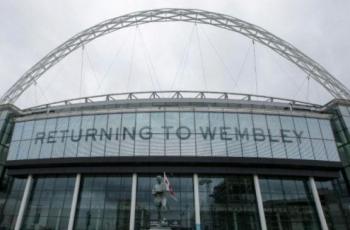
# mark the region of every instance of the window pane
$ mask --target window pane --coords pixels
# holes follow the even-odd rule
[[[340,159],[339,160],[339,155],[336,145],[334,141],[326,140],[324,141],[327,153],[328,159],[328,160],[333,161],[339,161]]]
[[[271,136],[280,136],[281,125],[280,122],[279,116],[269,115],[268,114],[266,118],[267,120],[268,127]]]
[[[302,179],[294,180],[290,179],[268,178],[261,177],[259,180],[261,187],[261,191],[263,199],[264,209],[266,218],[267,226],[276,226],[276,229],[280,228],[285,229],[319,229],[319,223],[315,207],[307,179]]]
[[[226,127],[230,128],[227,130],[228,134],[235,134],[238,129],[239,131],[239,127],[238,118],[237,114],[233,113],[224,113],[225,127]]]
[[[207,112],[195,112],[196,130],[196,147],[197,155],[200,156],[207,156],[211,155],[211,138],[213,131],[209,124],[209,113]]]
[[[321,128],[322,136],[325,139],[334,140],[334,137],[330,122],[331,121],[327,120],[320,119],[319,122]]]
[[[46,120],[36,120],[34,124],[33,136],[34,140],[33,138],[30,145],[30,149],[28,158],[31,159],[38,159],[41,148],[44,143],[45,138],[39,138],[44,136],[43,132],[45,131],[45,126]]]
[[[310,138],[309,132],[307,126],[306,118],[302,117],[293,117],[294,122],[296,131],[300,133],[302,133],[302,138]]]
[[[77,213],[75,221],[75,229],[127,229],[128,227],[129,221],[125,221],[125,217],[129,217],[130,213],[131,180],[130,176],[124,176],[122,177],[117,175],[101,176],[87,176],[82,177],[82,184],[79,197],[80,197],[77,207]],[[121,183],[123,178],[128,180],[123,180],[125,184]]]
[[[27,139],[31,139],[32,137],[34,125],[34,121],[27,121],[29,122],[24,122],[24,124],[22,136],[21,138],[22,140]]]
[[[317,160],[327,160],[327,157],[325,147],[323,141],[318,139],[312,139],[311,142],[312,142],[312,146],[314,151],[316,161]]]
[[[111,129],[113,134],[110,140],[106,138],[106,146],[105,155],[108,156],[117,156],[119,155],[120,143],[120,139],[122,138],[121,134],[122,130],[121,125],[121,114],[112,114],[108,115],[108,124],[107,129],[109,134]]]
[[[290,131],[294,130],[294,125],[292,117],[286,116],[280,116],[281,126],[282,124],[282,129],[283,129],[292,130]]]
[[[185,129],[181,129],[182,131],[185,130],[186,134],[189,129],[189,133],[195,133],[194,124],[194,113],[192,112],[180,112],[180,126],[183,126],[187,128]]]
[[[57,132],[56,137],[57,135],[56,142],[53,147],[52,157],[63,157],[65,150],[65,146],[67,139],[68,132],[69,118],[65,117],[61,117],[63,118],[58,118],[57,121],[56,128]]]
[[[165,116],[164,112],[152,112],[151,115],[151,124],[152,132],[155,133],[164,133],[164,129],[165,121],[164,122],[165,117],[163,116]]]
[[[175,133],[177,129],[179,126],[179,113],[177,112],[165,112],[165,123],[167,127],[166,128],[165,133]]]
[[[256,204],[254,187],[252,177],[248,176],[201,176],[199,179],[199,187],[201,224],[203,229],[246,229],[248,230],[259,229],[259,218]]]
[[[195,130],[195,132],[199,134],[200,133],[205,132],[209,127],[209,116],[208,112],[195,112],[196,132]]]
[[[174,155],[179,156],[180,154],[180,139],[176,136],[178,135],[174,134],[170,133],[171,134],[164,134],[167,136],[165,137],[166,153],[164,154],[169,155]]]
[[[174,229],[194,229],[194,210],[193,187],[192,176],[179,176],[168,174],[167,176],[176,194],[174,199],[169,195],[166,202],[169,208],[166,212],[162,212],[163,216]],[[158,221],[158,215],[156,207],[154,204],[154,198],[152,194],[152,190],[162,191],[156,179],[157,175],[140,175],[137,182],[138,186],[137,190],[135,224],[135,230],[148,229],[154,229],[152,225]]]
[[[86,157],[90,156],[91,152],[92,142],[94,140],[96,140],[97,130],[93,128],[94,126],[94,116],[82,116],[82,121],[81,126],[82,134],[81,138],[78,142],[78,154],[77,152],[78,157]]]
[[[300,152],[299,154],[298,140],[295,138],[288,138],[288,142],[285,142],[285,145],[287,154],[287,158],[290,159],[300,159],[301,157]]]
[[[107,115],[96,115],[95,117],[94,124],[94,128],[95,128],[97,133],[96,138],[96,140],[92,141],[91,157],[92,156],[104,156],[105,146],[105,142],[110,140],[112,136],[112,129],[107,129],[107,125],[108,117]]]
[[[23,140],[25,141],[20,141],[20,144],[19,149],[17,155],[17,159],[26,159],[28,158],[28,154],[30,146],[30,140]]]
[[[150,140],[150,155],[165,155],[165,136],[162,132],[162,134],[153,134],[152,138]]]
[[[298,141],[300,151],[301,153],[301,159],[315,159],[314,152],[313,154],[313,149],[311,143],[311,139],[310,139],[304,138],[306,139],[301,139],[299,143]]]
[[[317,119],[313,118],[307,118],[307,123],[310,134],[311,139],[312,138],[316,138],[320,139],[322,138],[321,136],[321,132],[319,124]]]
[[[15,124],[14,131],[12,137],[12,141],[19,140],[21,139],[23,127],[24,127],[24,122],[16,122]]]
[[[150,127],[150,113],[137,113],[137,118],[136,122],[137,128],[136,127],[135,147],[135,155],[149,155],[149,147],[150,141],[152,137],[152,131]]]
[[[53,146],[53,145],[56,141],[56,131],[55,133],[56,127],[56,123],[57,119],[55,118],[51,118],[53,119],[48,119],[46,120],[45,131],[45,137],[44,142],[41,149],[40,154],[40,158],[50,158]]]
[[[73,191],[74,187],[66,187],[65,184],[70,180],[74,180],[74,177],[57,177],[52,176],[48,177],[40,177],[34,178],[33,185],[30,195],[29,199],[28,204],[25,211],[23,223],[23,229],[57,229],[59,226],[59,229],[67,229],[68,222],[68,218],[70,211],[70,205],[64,205],[67,203],[71,204],[72,200]],[[56,186],[56,181],[59,181],[59,185]]]
[[[209,114],[211,130],[211,136],[212,154],[214,156],[225,156],[227,155],[226,148],[226,139],[230,139],[229,138],[225,128],[224,130],[224,120],[223,113],[219,113],[219,112],[215,113],[213,112]]]
[[[237,157],[241,157],[243,156],[241,142],[239,138],[234,134],[233,135],[229,135],[230,140],[227,140],[226,145],[227,143],[227,148],[228,156]]]
[[[19,147],[20,141],[15,141],[11,142],[9,151],[8,156],[8,158],[6,159],[11,160],[16,160],[17,158],[17,154]]]

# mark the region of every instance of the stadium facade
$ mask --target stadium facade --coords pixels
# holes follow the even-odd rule
[[[207,230],[226,229],[350,229],[350,165],[350,102],[341,87],[329,89],[333,94],[339,95],[344,99],[335,99],[325,105],[318,105],[292,100],[252,95],[215,92],[168,91],[119,94],[81,98],[24,109],[17,108],[12,103],[20,94],[15,86],[1,99],[4,104],[0,105],[1,203],[0,229],[179,229],[200,229]],[[167,196],[157,201],[157,182],[166,185]],[[23,85],[22,80],[41,72],[36,68],[18,82]],[[167,9],[167,15],[174,11]],[[156,181],[160,177],[164,182]],[[182,9],[181,18],[185,17]]]

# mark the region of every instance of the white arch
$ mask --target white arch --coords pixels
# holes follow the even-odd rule
[[[336,98],[350,99],[350,93],[349,89],[334,77],[323,67],[287,42],[265,30],[257,26],[230,16],[218,13],[194,9],[158,9],[136,12],[113,18],[102,22],[77,34],[53,50],[28,70],[21,77],[0,99],[0,103],[14,103],[26,89],[36,81],[49,69],[69,54],[83,45],[101,36],[127,27],[154,22],[158,22],[179,21],[211,25],[239,33],[268,47],[297,66],[307,74],[319,83],[332,95]]]

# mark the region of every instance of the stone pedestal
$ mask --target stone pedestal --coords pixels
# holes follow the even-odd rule
[[[170,230],[172,229],[168,226],[168,222],[165,220],[163,221],[162,222],[162,223],[157,222],[151,223],[150,228],[149,230]]]
[[[160,226],[158,227],[152,227],[148,230],[171,230],[171,228],[169,227],[164,227]]]

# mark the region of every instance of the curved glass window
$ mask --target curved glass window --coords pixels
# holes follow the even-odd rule
[[[259,219],[254,186],[252,176],[200,176],[199,179],[200,214],[201,218],[201,224],[203,229],[212,230],[241,229],[251,230],[256,229],[260,229]]]
[[[25,186],[26,180],[27,179],[11,178],[6,185],[5,200],[3,204],[1,201],[0,208],[1,212],[0,225],[0,229],[14,229],[17,218],[20,205]]]
[[[24,216],[22,227],[24,229],[67,229],[74,187],[75,177],[65,177],[40,177],[34,178],[33,185],[27,207]]]
[[[174,192],[173,195],[167,195],[165,204],[166,208],[164,208],[159,217],[155,201],[156,198],[152,195],[152,191],[157,183],[157,174],[152,175],[139,175],[137,182],[137,192],[135,226],[135,230],[148,229],[161,229],[159,222],[163,221],[165,225],[172,229],[194,229],[194,220],[195,216],[194,211],[194,205],[193,182],[192,176],[187,176],[167,175]]]
[[[95,229],[129,229],[130,208],[131,192],[131,176],[120,176],[116,175],[100,176],[89,176],[87,175],[82,177],[79,198],[77,206],[76,216],[74,229],[78,230]]]
[[[45,158],[80,157],[138,156],[184,156],[243,157],[289,159],[300,159],[330,161],[339,161],[339,158],[329,120],[303,117],[246,113],[214,112],[130,112],[124,113],[76,116],[44,119],[40,120],[21,122],[16,123],[10,149],[8,160]]]
[[[308,183],[307,179],[292,179],[266,178],[263,177],[259,179],[264,208],[268,229],[320,229],[319,223],[313,199]]]

